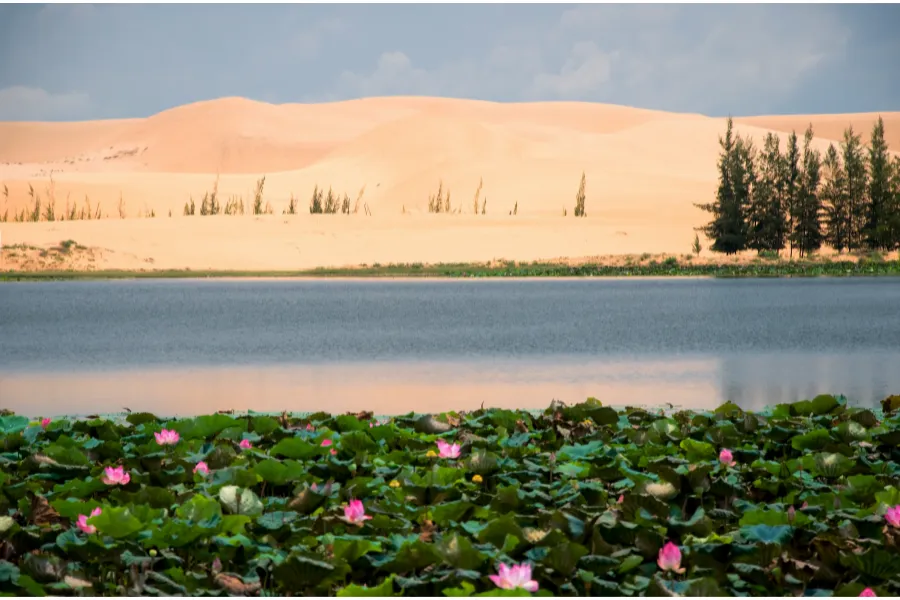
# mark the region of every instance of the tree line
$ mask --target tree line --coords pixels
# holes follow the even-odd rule
[[[712,214],[712,221],[700,228],[712,242],[710,250],[732,254],[749,249],[779,253],[787,248],[792,257],[795,249],[801,257],[810,255],[826,245],[839,252],[865,249],[890,251],[900,247],[900,156],[891,157],[885,139],[883,121],[880,116],[872,130],[868,148],[851,126],[846,129],[839,145],[831,144],[823,157],[812,145],[814,134],[812,124],[807,128],[801,148],[795,131],[788,135],[786,149],[782,152],[779,135],[769,132],[761,149],[756,148],[751,137],[746,139],[735,133],[729,116],[725,136],[719,139],[721,150],[718,162],[719,184],[714,202],[695,205]]]

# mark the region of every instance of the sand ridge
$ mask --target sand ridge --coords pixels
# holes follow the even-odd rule
[[[101,222],[1,223],[4,243],[55,244],[68,238],[101,250],[100,266],[119,266],[126,254],[159,268],[299,268],[379,262],[441,262],[503,258],[518,260],[650,252],[687,253],[696,228],[709,218],[693,204],[712,200],[717,180],[718,136],[724,131],[724,119],[590,103],[501,103],[440,98],[401,97],[363,99],[324,104],[268,104],[240,98],[226,98],[176,107],[146,118],[72,123],[0,123],[0,193],[5,185],[9,196],[0,198],[0,215],[32,207],[29,185],[45,205],[52,196],[58,216],[69,207],[101,206]],[[753,137],[759,146],[768,131],[779,132],[783,144],[792,127],[800,136],[811,121],[816,132],[815,147],[824,151],[851,124],[866,142],[878,114],[736,117],[736,131]],[[218,181],[219,204],[240,198],[249,214],[256,182],[265,175],[264,198],[274,215],[182,217],[183,207],[192,197],[197,206]],[[351,215],[308,215],[309,199],[316,185],[361,202],[359,212]],[[428,198],[441,185],[451,193],[451,215],[427,215]],[[900,113],[882,113],[891,150],[900,150]],[[581,172],[587,180],[586,220],[571,217]],[[486,214],[474,216],[473,199],[480,182]],[[298,215],[282,215],[293,194],[298,204]]]

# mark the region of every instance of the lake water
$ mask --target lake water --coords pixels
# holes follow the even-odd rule
[[[729,399],[750,408],[811,397],[819,393],[844,393],[855,404],[872,406],[889,394],[900,393],[900,278],[747,280],[661,279],[386,281],[127,281],[0,284],[0,406],[29,416],[121,411],[124,407],[170,415],[190,415],[225,409],[267,411],[372,410],[379,414],[471,409],[483,406],[545,408],[554,398],[573,404],[593,395],[609,405],[640,404],[711,408]]]

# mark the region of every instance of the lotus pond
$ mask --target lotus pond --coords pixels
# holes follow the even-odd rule
[[[752,414],[730,403],[710,412],[610,408],[593,399],[573,407],[555,403],[541,413],[494,410],[374,419],[372,414],[248,415],[218,414],[170,421],[147,413],[79,419],[30,419],[6,412],[0,419],[0,595],[428,595],[817,596],[900,595],[900,396],[888,397],[877,411],[850,406],[843,397],[822,396]]]

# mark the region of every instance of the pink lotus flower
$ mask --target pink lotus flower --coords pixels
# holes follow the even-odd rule
[[[331,439],[324,439],[321,443],[321,447],[326,447],[331,446],[333,442],[332,441]]]
[[[800,508],[802,510],[804,510],[808,508],[808,502],[804,501]]]
[[[529,592],[533,592],[537,591],[539,587],[538,582],[532,579],[532,570],[531,565],[525,563],[508,567],[505,563],[500,563],[498,569],[498,575],[490,575],[490,579],[498,588],[511,590],[514,589],[523,589]]]
[[[317,484],[314,481],[310,487],[311,490],[315,492],[319,491],[318,490]]]
[[[180,437],[177,431],[172,430],[162,429],[161,431],[154,434],[156,440],[159,445],[174,445],[179,441]]]
[[[244,450],[248,450],[252,448],[252,443],[247,439],[242,439],[239,444],[239,448],[240,448]]]
[[[215,573],[219,573],[222,569],[222,565],[221,561],[219,557],[216,557],[213,562],[211,566],[211,570]]]
[[[352,500],[344,509],[345,520],[355,524],[360,525],[366,520],[373,518],[365,514],[365,510],[361,500]]]
[[[727,449],[722,449],[719,455],[719,459],[720,463],[726,466],[734,466],[736,463],[733,458],[733,455],[731,451]]]
[[[620,495],[617,500],[617,504],[623,504],[624,500],[624,495]]]
[[[885,515],[885,519],[891,526],[896,527],[900,527],[900,505],[896,506],[888,509]]]
[[[51,418],[43,418],[40,423],[41,427],[45,430],[51,422]]]
[[[306,426],[306,431],[314,431],[314,428],[312,424],[310,423],[309,422]]]
[[[685,569],[681,567],[682,554],[678,547],[673,542],[669,542],[659,551],[657,563],[660,569],[664,571],[672,571],[676,573],[684,573]]]
[[[93,534],[97,531],[96,527],[87,523],[89,516],[82,514],[80,514],[77,519],[77,527],[86,534]],[[103,512],[99,506],[91,511],[90,517],[94,517],[99,515]]]
[[[790,506],[787,511],[787,517],[789,522],[793,522],[795,519],[796,511],[794,507]]]
[[[333,448],[330,450],[330,454],[333,456],[336,456],[337,454],[337,450]]]
[[[130,481],[130,474],[125,471],[123,466],[117,467],[106,467],[104,470],[104,474],[101,479],[106,485],[127,485]]]
[[[454,459],[460,457],[460,446],[457,444],[449,444],[443,440],[437,440],[437,446],[439,450],[439,456],[442,458],[450,458]]]
[[[205,461],[201,461],[194,467],[193,472],[198,473],[203,476],[208,475],[209,471],[208,465]]]
[[[865,588],[859,595],[859,597],[877,597],[877,594],[870,588]]]

